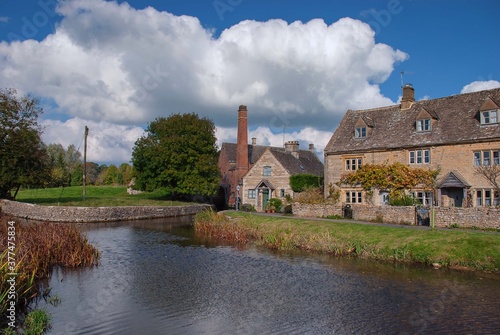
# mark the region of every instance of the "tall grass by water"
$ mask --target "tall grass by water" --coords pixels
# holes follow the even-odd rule
[[[288,217],[276,217],[237,212],[230,212],[219,214],[212,212],[204,212],[195,217],[195,230],[197,234],[207,234],[211,238],[242,243],[253,242],[275,250],[290,250],[297,249],[343,256],[347,255],[357,257],[404,263],[416,263],[430,266],[434,264],[445,267],[461,267],[496,272],[500,271],[500,234],[491,232],[421,229],[415,229],[404,227],[382,226],[323,220],[319,221]]]
[[[40,288],[38,284],[41,280],[49,277],[53,266],[72,267],[91,267],[98,264],[99,252],[74,225],[46,223],[32,223],[28,225],[23,225],[14,220],[15,232],[15,249],[12,253],[12,244],[8,245],[8,219],[0,216],[0,298],[0,312],[2,316],[0,320],[0,326],[6,326],[5,312],[8,307],[8,300],[6,299],[10,286],[7,282],[10,273],[16,273],[16,283],[15,287],[17,296],[16,306],[18,310],[26,312],[29,304],[36,298],[41,296]],[[15,257],[15,268],[11,270],[8,256],[10,251]]]
[[[127,188],[122,186],[86,186],[86,197],[84,201],[82,196],[83,190],[82,186],[72,186],[70,187],[49,188],[35,189],[21,189],[15,199],[18,201],[43,205],[97,207],[120,206],[162,206],[183,205],[183,202],[169,200],[165,191],[160,190],[133,195],[127,194]]]

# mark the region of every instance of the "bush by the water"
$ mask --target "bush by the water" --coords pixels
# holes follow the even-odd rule
[[[41,295],[37,282],[41,279],[48,278],[53,266],[72,267],[93,266],[98,264],[99,252],[78,229],[75,225],[47,223],[32,223],[28,225],[22,225],[17,220],[9,221],[15,223],[9,224],[8,218],[0,218],[0,295],[1,299],[0,306],[0,312],[2,316],[0,320],[0,327],[6,325],[5,312],[9,302],[6,298],[10,287],[7,282],[10,273],[17,273],[16,280],[17,308],[21,311],[25,310],[30,302]],[[9,245],[8,232],[13,230],[8,227],[15,227],[15,239],[15,250],[13,251],[13,243]],[[9,256],[15,255],[15,268],[13,272],[9,262]]]

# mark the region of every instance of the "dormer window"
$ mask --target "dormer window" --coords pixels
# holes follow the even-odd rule
[[[485,111],[481,112],[481,124],[494,124],[498,123],[498,110],[488,110],[490,111]]]
[[[367,131],[366,127],[359,127],[355,128],[355,138],[366,138]]]
[[[431,129],[431,119],[429,118],[425,118],[427,119],[421,119],[416,121],[416,128],[417,132],[423,132],[430,131]]]

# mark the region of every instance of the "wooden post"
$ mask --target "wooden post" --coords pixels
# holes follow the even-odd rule
[[[82,196],[84,202],[86,199],[86,162],[87,144],[87,140],[89,129],[86,125],[85,127],[84,145],[84,149],[83,168],[83,191]]]

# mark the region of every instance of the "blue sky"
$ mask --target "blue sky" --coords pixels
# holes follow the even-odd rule
[[[84,125],[90,125],[90,159],[103,162],[129,161],[132,145],[153,118],[174,113],[194,112],[215,120],[218,141],[234,141],[237,105],[246,104],[249,108],[250,136],[257,137],[259,144],[282,145],[284,130],[286,140],[298,139],[303,147],[314,142],[319,155],[347,109],[370,108],[397,103],[401,93],[401,71],[405,81],[414,84],[416,99],[429,99],[500,86],[500,69],[498,65],[500,22],[497,17],[500,9],[500,1],[444,0],[303,1],[265,0],[149,1],[108,2],[101,0],[24,0],[0,0],[0,87],[14,87],[20,92],[34,94],[42,98],[45,110],[42,122],[45,128],[44,141],[66,145],[80,143]]]

